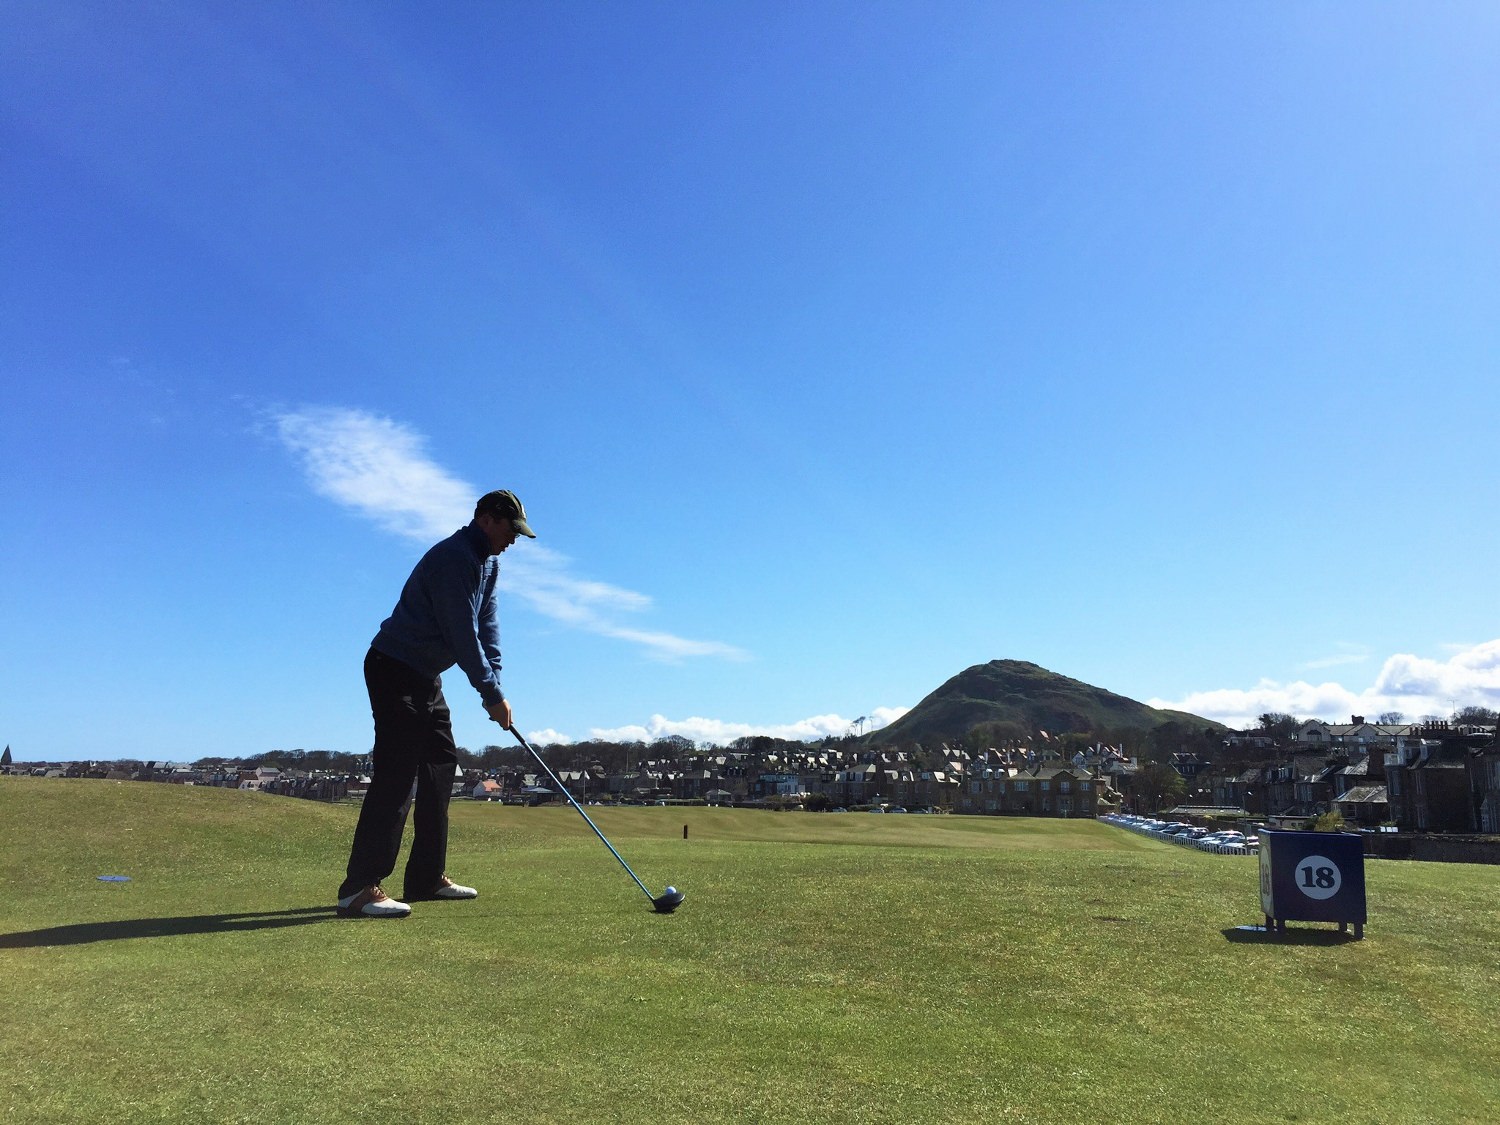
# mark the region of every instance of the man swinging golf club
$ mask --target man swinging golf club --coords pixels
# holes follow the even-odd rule
[[[520,500],[509,490],[488,492],[477,502],[473,522],[431,548],[413,570],[391,615],[382,624],[365,658],[364,671],[375,727],[372,780],[357,822],[345,879],[338,892],[338,914],[347,917],[395,918],[410,915],[409,900],[475,899],[477,890],[453,882],[446,873],[448,807],[458,759],[449,712],[441,687],[440,674],[457,663],[477,691],[490,718],[510,730],[514,716],[500,686],[501,658],[496,600],[498,558],[520,535],[535,538]],[[379,885],[394,871],[401,847],[407,801],[415,782],[414,837],[405,871],[403,902],[390,898]]]

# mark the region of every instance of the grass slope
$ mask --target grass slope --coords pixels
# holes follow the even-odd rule
[[[1260,1121],[1491,1122],[1500,1108],[1500,1051],[1494,1033],[1500,869],[1370,862],[1368,939],[1349,944],[1307,927],[1282,944],[1235,940],[1234,924],[1258,920],[1254,862],[1185,851],[1091,822],[648,809],[601,810],[599,823],[653,890],[673,881],[689,895],[678,914],[660,918],[572,811],[454,804],[451,871],[483,888],[478,902],[421,904],[407,922],[339,922],[328,912],[356,810],[245,793],[136,784],[0,779],[0,968],[7,996],[0,1032],[0,1112],[11,1121],[774,1121],[893,1122]],[[117,872],[133,881],[111,886],[94,877]]]
[[[1195,729],[1222,728],[1219,723],[1183,712],[1156,709],[1139,702],[1050,671],[1030,662],[1011,660],[996,660],[974,665],[945,682],[894,723],[866,737],[874,745],[930,741],[963,736],[981,723],[995,721],[1015,723],[1029,731],[1041,729],[1056,733],[1130,729],[1149,730],[1171,720]]]

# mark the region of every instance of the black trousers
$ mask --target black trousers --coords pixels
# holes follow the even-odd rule
[[[404,874],[403,898],[430,895],[445,872],[449,805],[458,760],[449,710],[442,692],[440,678],[426,677],[409,666],[371,648],[364,661],[364,672],[375,728],[372,779],[358,819],[346,875],[337,895],[342,898],[388,878],[394,872],[401,848],[408,799],[415,784],[413,843]]]

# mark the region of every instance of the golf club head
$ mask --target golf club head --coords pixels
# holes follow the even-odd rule
[[[685,895],[674,887],[668,886],[663,894],[653,899],[654,910],[659,913],[668,914],[673,912],[684,900]]]

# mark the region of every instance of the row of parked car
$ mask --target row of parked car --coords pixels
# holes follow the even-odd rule
[[[1219,854],[1249,855],[1258,853],[1258,839],[1235,830],[1212,830],[1183,822],[1166,822],[1152,818],[1126,814],[1107,814],[1101,820],[1152,837]]]

